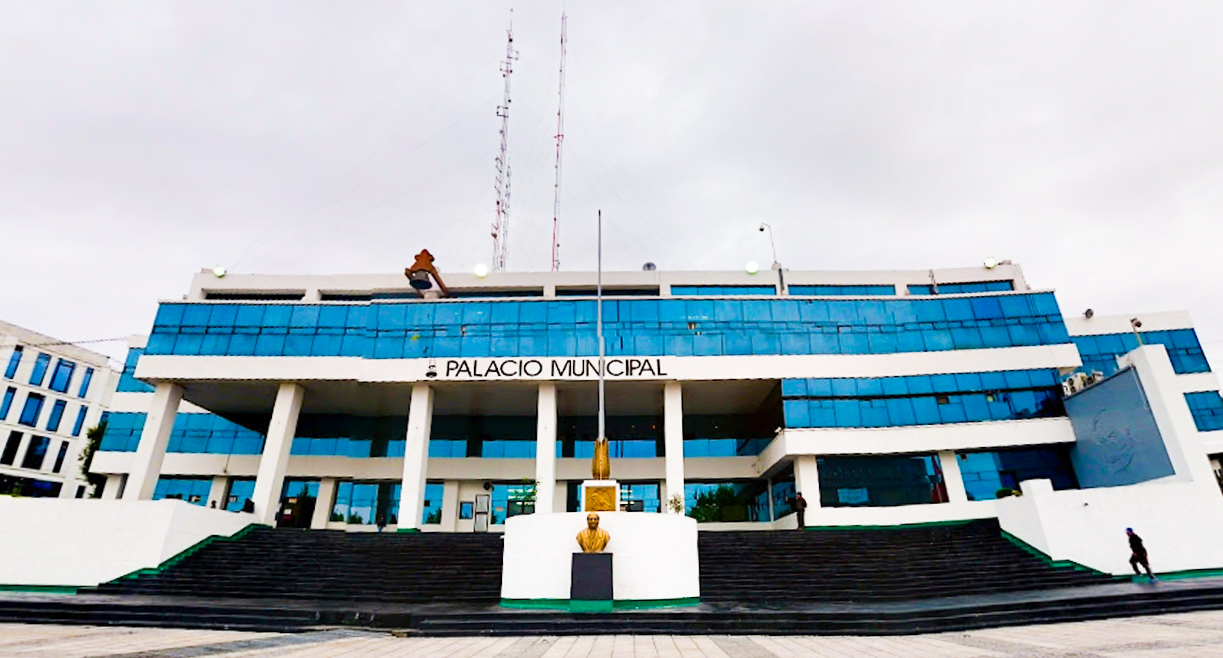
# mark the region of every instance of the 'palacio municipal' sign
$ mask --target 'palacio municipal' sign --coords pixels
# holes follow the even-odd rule
[[[440,359],[430,363],[426,375],[431,378],[466,380],[485,379],[591,379],[599,377],[600,364],[598,358],[469,358],[465,359]],[[661,378],[669,376],[663,369],[663,358],[617,358],[604,358],[605,378],[618,379]]]

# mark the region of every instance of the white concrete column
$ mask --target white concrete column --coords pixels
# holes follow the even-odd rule
[[[115,474],[106,476],[106,481],[101,493],[101,499],[114,500],[119,498],[123,484],[124,475],[120,474]]]
[[[11,465],[15,468],[23,468],[22,465],[24,461],[26,452],[28,451],[33,435],[29,432],[24,433],[19,441],[13,464]]]
[[[161,469],[169,439],[183,394],[183,390],[179,385],[169,382],[161,382],[156,385],[139,443],[136,451],[123,495],[123,500],[148,500],[152,498]]]
[[[536,492],[535,513],[553,513],[556,487],[557,396],[556,385],[550,382],[540,383],[538,390],[536,467]]]
[[[796,493],[802,493],[808,504],[807,513],[805,517],[806,525],[812,525],[813,518],[812,511],[820,507],[820,493],[817,458],[813,455],[799,455],[794,460],[794,469]]]
[[[556,513],[565,513],[567,510],[567,481],[556,481],[554,489],[554,494],[552,511]]]
[[[434,393],[432,388],[426,384],[421,383],[413,385],[411,397],[405,449],[404,468],[401,488],[398,530],[420,531],[422,523],[424,489],[426,481],[428,449],[433,411]]]
[[[677,494],[683,499],[685,478],[684,469],[682,391],[680,382],[667,382],[664,386],[665,487],[667,499]],[[668,499],[661,500],[664,513],[672,513],[668,504]]]
[[[950,503],[969,503],[961,472],[959,461],[954,451],[939,451],[938,456],[944,482]]]
[[[335,500],[335,493],[337,486],[337,478],[321,478],[318,494],[314,511],[312,516],[310,529],[325,529],[330,518],[331,511]]]
[[[226,492],[229,478],[225,476],[214,476],[210,488],[207,505],[211,507],[211,503],[215,501],[216,505],[216,509],[224,509],[226,505]]]
[[[444,532],[455,532],[457,528],[460,480],[446,480],[443,484],[444,488],[443,493],[440,530]]]
[[[257,519],[264,524],[274,524],[298,418],[306,389],[295,383],[282,383],[279,387],[260,460],[252,499]]]

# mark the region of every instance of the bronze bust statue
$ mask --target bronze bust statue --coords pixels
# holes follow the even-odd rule
[[[576,539],[582,549],[583,553],[601,553],[604,549],[610,540],[610,536],[607,531],[599,527],[599,515],[592,512],[587,515],[587,528],[579,532]]]

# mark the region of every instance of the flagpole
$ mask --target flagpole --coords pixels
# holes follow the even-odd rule
[[[603,315],[602,282],[601,278],[602,272],[601,208],[598,212],[597,233],[597,268],[597,338],[599,345],[598,392],[598,440],[602,441],[605,437],[605,383],[604,379],[605,363],[605,349],[603,331]]]

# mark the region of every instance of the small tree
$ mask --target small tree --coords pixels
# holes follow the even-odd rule
[[[79,455],[80,471],[91,486],[91,492],[90,497],[95,498],[100,497],[107,478],[103,475],[92,473],[91,468],[93,458],[99,447],[107,427],[105,422],[90,428],[86,432],[86,442]]]

